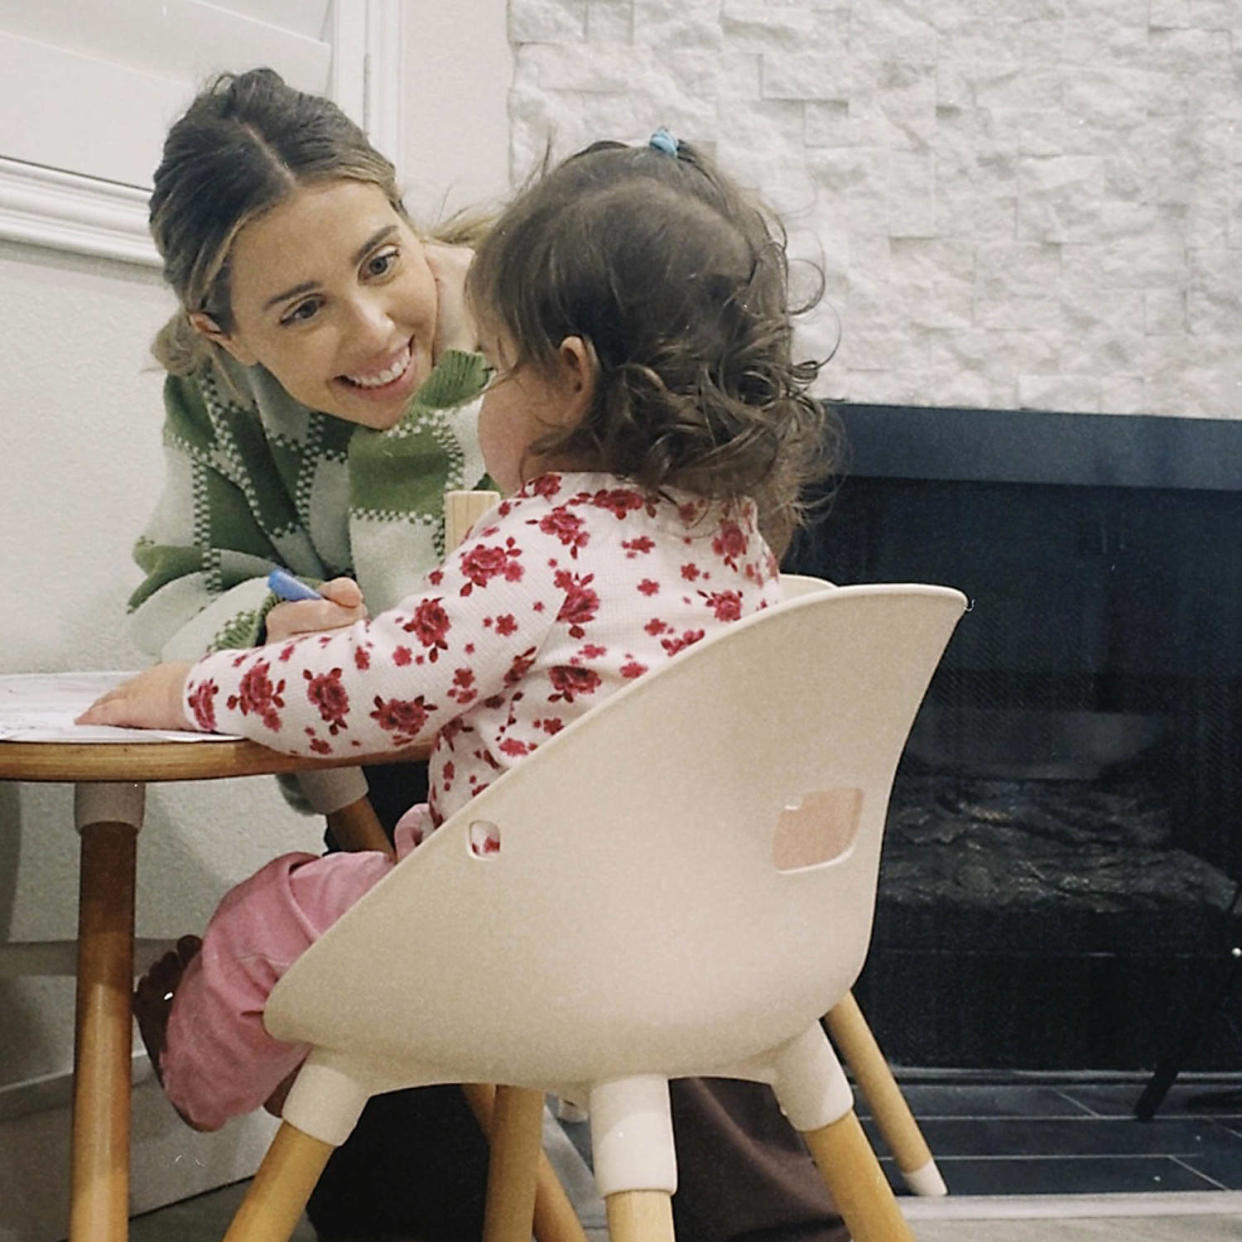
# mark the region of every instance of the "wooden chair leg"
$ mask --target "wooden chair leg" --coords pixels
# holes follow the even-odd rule
[[[878,1161],[854,1112],[850,1111],[836,1121],[817,1130],[804,1132],[803,1136],[854,1242],[913,1242],[913,1234],[903,1216]]]
[[[541,1146],[537,1158],[533,1232],[538,1242],[587,1242],[587,1237],[571,1202]],[[489,1084],[462,1084],[462,1090],[484,1133],[491,1138],[496,1093],[498,1089]]]
[[[606,1197],[605,1202],[610,1242],[674,1242],[671,1196],[665,1191],[635,1190],[618,1192]]]
[[[225,1236],[224,1242],[287,1242],[300,1220],[310,1196],[333,1150],[333,1145],[311,1137],[288,1123],[282,1122]]]
[[[893,1155],[906,1183],[914,1193],[923,1196],[944,1196],[947,1189],[924,1137],[852,993],[848,992],[825,1018],[828,1030],[842,1057],[854,1074],[858,1087],[870,1106],[872,1115],[885,1143]]]

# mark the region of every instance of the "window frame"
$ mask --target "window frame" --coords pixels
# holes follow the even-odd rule
[[[147,228],[148,191],[94,177],[65,172],[0,155],[0,239],[151,267],[162,265]],[[355,118],[362,117],[364,128],[377,148],[393,159],[399,158],[402,36],[400,0],[334,0],[331,17],[332,58],[329,94]]]

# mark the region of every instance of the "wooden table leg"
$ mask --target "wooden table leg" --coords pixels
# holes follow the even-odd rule
[[[529,1242],[533,1231],[535,1201],[537,1190],[537,1167],[542,1150],[543,1093],[536,1090],[497,1085],[494,1095],[494,1107],[488,1134],[490,1150],[483,1235],[484,1242]]]
[[[358,800],[325,814],[327,825],[339,847],[346,852],[369,851],[381,851],[395,858],[395,851],[374,811],[368,798],[364,796]]]
[[[80,882],[69,1242],[124,1242],[128,1234],[133,958],[137,836],[142,820],[143,785],[83,784],[75,790],[75,815],[80,836]]]

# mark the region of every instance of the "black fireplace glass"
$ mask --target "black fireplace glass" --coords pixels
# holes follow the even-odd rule
[[[842,472],[786,558],[785,569],[847,582],[932,581],[961,588],[971,600],[915,722],[890,801],[872,947],[856,993],[886,1054],[897,1064],[970,1068],[1131,1070],[1152,1066],[1208,991],[1218,989],[1239,939],[1236,899],[1242,857],[1242,422],[1158,417],[841,405],[848,455]],[[1242,994],[1214,1014],[1185,1069],[1242,1067]]]

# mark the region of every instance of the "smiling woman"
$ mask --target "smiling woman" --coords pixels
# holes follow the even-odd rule
[[[407,593],[443,554],[442,497],[446,489],[476,487],[484,473],[476,439],[477,401],[486,373],[461,291],[471,253],[466,229],[440,243],[420,236],[404,212],[391,165],[333,103],[291,89],[270,69],[221,77],[202,92],[168,134],[151,201],[151,226],[168,281],[183,306],[158,336],[153,352],[165,368],[167,478],[163,496],[135,551],[147,577],[130,601],[138,644],[164,658],[193,658],[212,648],[250,645],[271,635],[324,627],[323,604],[276,603],[264,578],[276,565],[315,582],[345,576],[356,579],[370,612],[383,611]],[[333,623],[347,624],[358,614],[342,610]]]
[[[377,185],[352,180],[331,180],[306,186],[243,227],[231,250],[231,331],[225,331],[204,311],[188,316],[195,328],[245,366],[262,365],[303,405],[373,429],[386,430],[403,418],[408,400],[431,373],[438,315],[437,283],[426,247]]]

